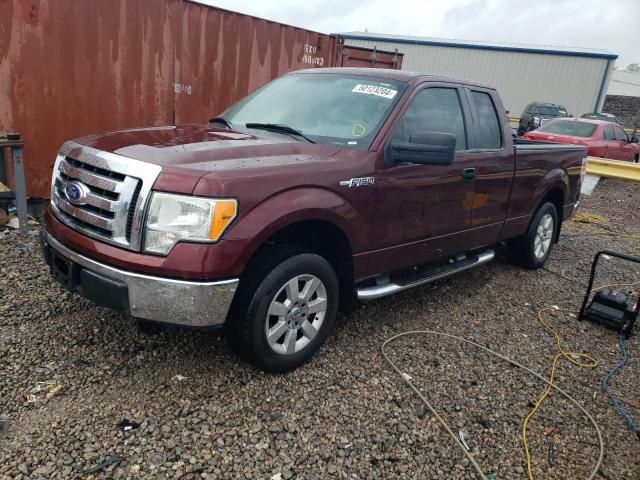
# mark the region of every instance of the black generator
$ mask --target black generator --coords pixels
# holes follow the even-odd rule
[[[610,287],[604,288],[596,292],[589,305],[598,262],[602,255],[640,264],[640,258],[604,250],[596,254],[592,265],[589,283],[578,318],[580,320],[589,320],[623,333],[626,338],[630,337],[640,312],[640,299],[626,294]]]

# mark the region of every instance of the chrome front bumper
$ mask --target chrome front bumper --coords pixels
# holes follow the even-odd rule
[[[48,248],[54,250],[56,257],[67,261],[72,268],[81,271],[85,268],[91,276],[69,273],[70,280],[64,284],[70,290],[77,291],[82,295],[95,300],[82,286],[80,278],[90,278],[95,284],[95,279],[102,280],[107,284],[126,285],[126,292],[123,309],[129,312],[133,317],[167,323],[195,327],[208,327],[222,325],[225,321],[239,281],[234,279],[206,282],[178,280],[135,273],[115,268],[83,256],[66,247],[44,230],[42,230],[41,239],[45,258],[51,267]]]

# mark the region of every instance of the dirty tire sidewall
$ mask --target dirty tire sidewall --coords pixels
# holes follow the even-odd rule
[[[245,339],[248,343],[246,350],[250,361],[264,370],[272,372],[284,372],[300,366],[311,358],[325,341],[335,322],[339,301],[339,285],[337,277],[332,267],[327,260],[318,255],[310,253],[304,253],[292,256],[273,267],[260,282],[254,293],[248,292],[250,298],[243,320],[246,324],[247,330]],[[264,331],[267,314],[271,301],[279,289],[290,279],[303,274],[312,274],[321,280],[325,287],[327,295],[327,308],[324,320],[317,334],[303,350],[290,355],[281,355],[273,351],[268,344]]]

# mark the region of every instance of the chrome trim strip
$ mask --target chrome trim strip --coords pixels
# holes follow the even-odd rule
[[[120,183],[97,173],[87,171],[76,167],[66,162],[61,162],[59,169],[62,173],[75,178],[88,185],[96,187],[113,192],[121,192]]]
[[[392,283],[377,286],[362,288],[356,290],[358,300],[367,301],[377,299],[415,287],[441,279],[483,264],[495,259],[495,253],[492,249],[479,254],[477,262],[465,266],[461,268],[423,279],[409,284],[403,285]]]
[[[128,287],[130,310],[132,316],[145,319],[180,325],[199,327],[217,326],[223,324],[225,320],[240,279],[199,282],[166,278],[124,271],[88,258],[66,247],[45,230],[41,230],[43,241],[61,255],[91,271],[126,283]]]
[[[71,141],[62,146],[56,158],[51,186],[51,204],[53,212],[62,223],[90,237],[134,251],[140,251],[142,240],[142,224],[148,200],[151,194],[151,189],[162,169],[157,165],[143,162],[117,154],[103,151]],[[86,204],[115,213],[113,219],[103,218],[97,213],[73,205],[57,193],[57,183],[64,187],[65,181],[59,176],[59,171],[88,185],[119,194],[117,199],[110,199],[93,192],[85,197]],[[70,164],[64,159],[68,156],[73,159],[93,167],[123,175],[124,179],[120,180]],[[139,191],[131,220],[130,234],[128,239],[127,232],[127,225],[131,203],[138,186]],[[74,220],[74,218],[111,232],[110,236],[103,235]]]
[[[67,214],[75,218],[95,226],[99,228],[111,231],[113,230],[114,222],[113,220],[99,215],[90,211],[80,209],[68,202],[59,195],[57,191],[54,194],[58,203],[57,208]]]

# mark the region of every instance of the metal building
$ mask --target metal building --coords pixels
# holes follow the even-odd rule
[[[363,32],[340,33],[346,45],[373,48],[404,53],[402,69],[439,75],[452,76],[477,81],[497,88],[506,107],[512,116],[519,116],[530,101],[550,102],[564,105],[572,115],[579,116],[584,113],[600,110],[617,55],[604,51],[560,47],[447,40],[427,37],[404,36]]]

